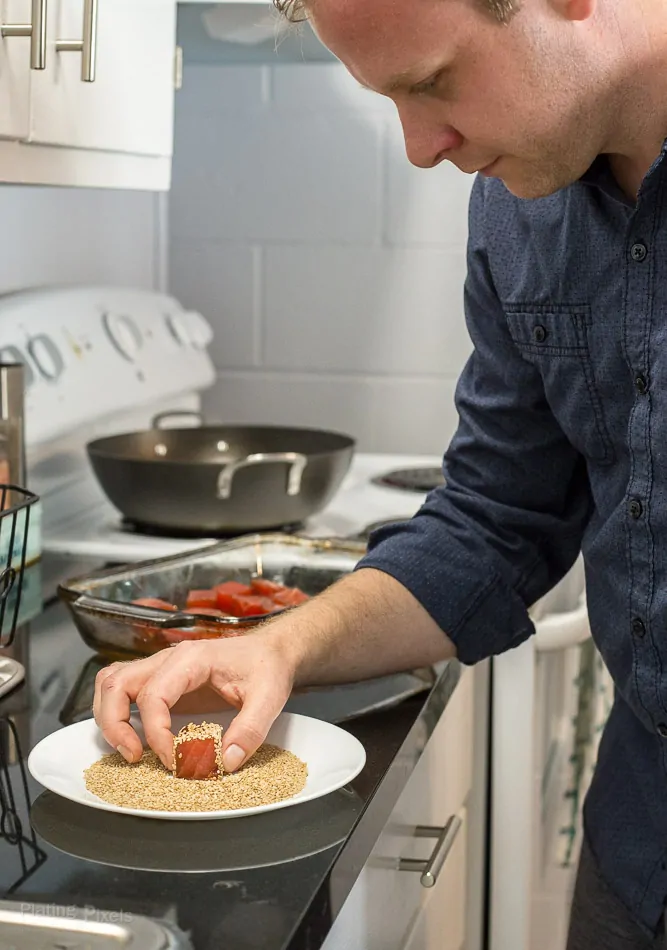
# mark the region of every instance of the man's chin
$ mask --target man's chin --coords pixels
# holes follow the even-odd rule
[[[572,183],[577,179],[535,176],[513,174],[511,170],[501,169],[499,174],[493,176],[500,179],[511,194],[522,199],[536,199],[550,196]]]

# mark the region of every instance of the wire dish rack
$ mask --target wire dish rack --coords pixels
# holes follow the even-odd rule
[[[40,846],[30,822],[30,798],[25,760],[17,727],[11,717],[0,715],[0,894],[6,896],[16,891],[47,860],[47,855]]]
[[[0,648],[4,649],[10,646],[14,639],[18,622],[27,556],[32,507],[39,501],[38,496],[26,489],[13,485],[0,485]]]
[[[20,887],[46,860],[46,854],[39,846],[29,821],[30,799],[24,753],[28,751],[21,749],[19,722],[25,711],[17,712],[0,700],[0,872],[2,876],[0,889],[6,896]],[[34,493],[15,485],[0,485],[0,650],[12,646],[18,626],[28,552],[32,509],[39,499]],[[6,662],[21,668],[13,659],[7,657]]]

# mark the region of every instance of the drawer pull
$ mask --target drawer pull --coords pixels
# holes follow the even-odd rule
[[[419,872],[421,875],[420,882],[423,887],[429,888],[435,885],[440,872],[452,848],[463,822],[460,816],[452,815],[444,826],[416,826],[414,833],[416,838],[438,838],[429,858],[425,860],[402,858],[398,859],[398,870],[403,871]]]

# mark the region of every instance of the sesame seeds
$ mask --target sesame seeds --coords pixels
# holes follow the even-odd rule
[[[104,801],[121,807],[147,810],[197,812],[243,809],[276,803],[299,793],[305,786],[308,772],[306,764],[292,753],[269,744],[264,744],[238,772],[221,775],[215,780],[178,779],[165,769],[157,756],[151,750],[145,751],[139,763],[128,763],[118,752],[104,756],[83,772],[86,788]]]
[[[195,779],[215,779],[224,772],[222,750],[222,727],[218,724],[205,721],[199,724],[190,723],[179,731],[173,742],[174,774],[177,778]]]

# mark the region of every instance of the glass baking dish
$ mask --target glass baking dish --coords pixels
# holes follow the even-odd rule
[[[183,640],[235,636],[249,632],[261,622],[282,612],[286,607],[261,616],[231,617],[210,616],[185,607],[189,590],[210,588],[232,579],[247,584],[253,579],[261,578],[299,589],[309,596],[318,594],[353,569],[366,551],[366,544],[344,540],[308,539],[279,534],[247,536],[159,559],[99,572],[69,581],[59,587],[59,594],[68,606],[83,640],[104,657],[116,659],[149,655]],[[132,602],[144,598],[161,599],[177,606],[177,611],[137,605]]]

